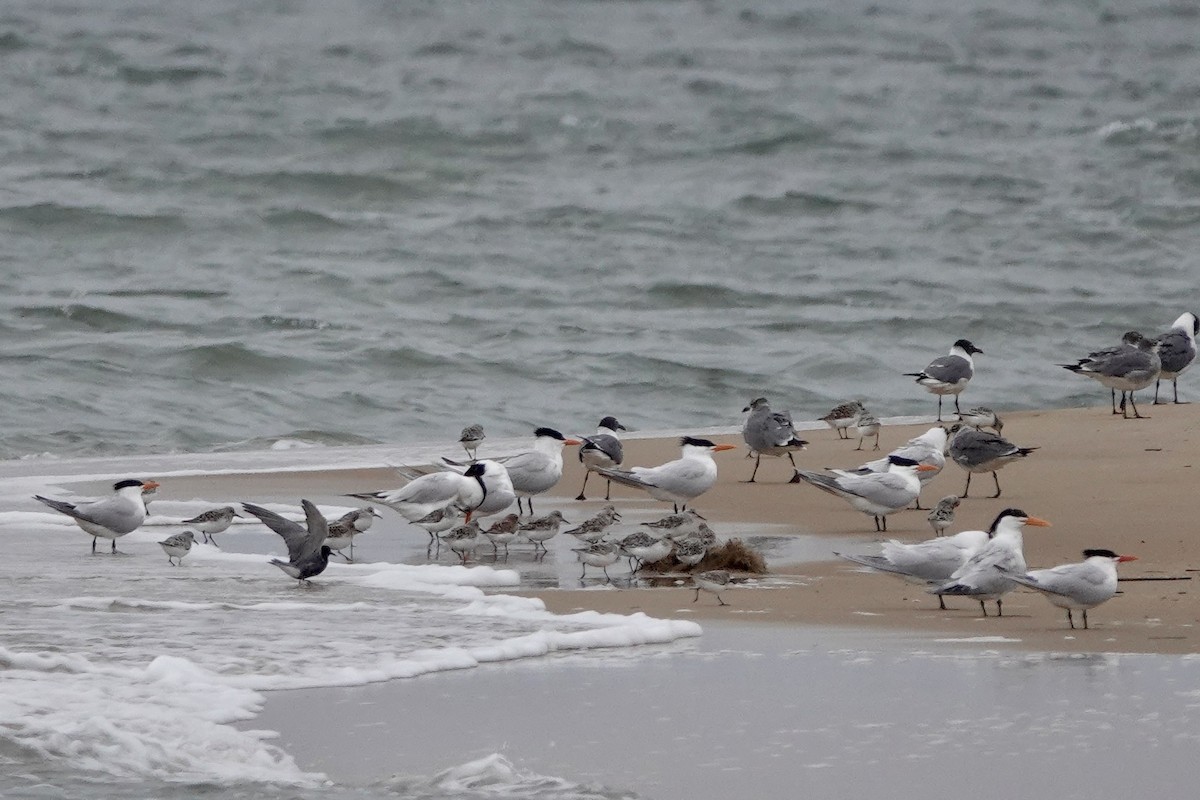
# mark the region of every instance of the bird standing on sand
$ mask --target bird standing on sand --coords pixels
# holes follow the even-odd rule
[[[959,497],[951,495],[942,498],[928,514],[927,518],[936,536],[940,537],[944,535],[945,530],[953,524],[956,510],[961,502]]]
[[[998,434],[1002,434],[1003,423],[999,416],[990,408],[985,406],[978,406],[959,413],[959,419],[963,424],[977,429],[986,428],[991,428]]]
[[[835,555],[868,568],[918,584],[940,583],[948,580],[982,547],[990,541],[991,532],[970,529],[948,537],[936,538],[914,543],[904,543],[892,539],[883,544],[880,555],[847,555],[835,551]],[[946,610],[944,601],[939,594],[939,608]]]
[[[552,489],[561,478],[563,469],[562,448],[567,445],[580,445],[580,440],[566,438],[557,430],[546,427],[539,427],[534,432],[534,441],[532,449],[510,456],[496,459],[507,471],[518,506],[518,514],[522,511],[521,499],[526,501],[528,514],[533,515],[532,497]]]
[[[620,466],[623,461],[623,447],[617,431],[626,429],[614,416],[606,416],[600,421],[596,433],[590,437],[582,437],[582,444],[578,453],[579,460],[585,466],[585,477],[579,494],[575,499],[581,501],[586,500],[585,491],[589,475],[598,467],[612,468]],[[611,492],[611,479],[607,483],[605,500],[609,500]]]
[[[573,549],[583,566],[580,579],[583,580],[586,576],[586,570],[587,566],[600,567],[603,571],[606,579],[611,584],[611,578],[607,572],[607,568],[618,560],[620,556],[618,545],[611,542],[594,542],[585,547]]]
[[[621,515],[617,512],[614,505],[608,503],[594,516],[585,520],[577,527],[566,531],[566,533],[575,536],[581,540],[590,544],[600,541],[609,527],[616,521],[621,519]]]
[[[277,559],[271,559],[270,563],[278,567],[289,576],[298,580],[300,585],[308,584],[310,578],[320,574],[326,569],[332,549],[324,543],[329,533],[328,522],[315,505],[303,498],[301,502],[307,523],[303,526],[263,507],[248,503],[242,503],[243,509],[257,517],[268,527],[283,538],[288,549],[289,558],[287,562]]]
[[[202,534],[204,542],[217,546],[214,535],[223,532],[229,528],[234,517],[242,518],[232,506],[224,506],[207,510],[187,520],[183,520],[182,524],[195,526]]]
[[[1197,354],[1196,337],[1200,332],[1200,321],[1194,313],[1186,312],[1174,322],[1171,329],[1157,337],[1161,367],[1159,377],[1155,383],[1155,405],[1159,404],[1159,381],[1168,379],[1172,381],[1174,393],[1174,403],[1179,404],[1177,384],[1177,379],[1193,362]]]
[[[891,467],[890,456],[897,456],[909,459],[934,468],[933,470],[922,471],[917,474],[922,487],[941,473],[945,463],[945,453],[948,443],[948,432],[938,424],[930,428],[926,433],[911,439],[905,444],[893,450],[886,456],[863,464],[854,470],[826,469],[838,475],[865,475],[872,472],[879,473],[887,472]],[[915,507],[918,511],[922,508],[918,496]]]
[[[942,400],[945,395],[954,395],[956,413],[959,409],[959,394],[966,388],[974,373],[973,354],[983,354],[983,351],[975,347],[968,339],[958,339],[951,348],[948,355],[935,359],[920,373],[905,373],[906,376],[912,377],[929,392],[938,395],[938,412],[937,421],[942,421]]]
[[[1076,374],[1091,378],[1109,388],[1114,400],[1113,414],[1121,413],[1124,418],[1128,418],[1128,407],[1132,407],[1135,418],[1142,418],[1134,401],[1134,392],[1147,387],[1160,378],[1161,361],[1158,351],[1162,345],[1157,341],[1148,339],[1136,331],[1129,331],[1124,336],[1120,346],[1094,352],[1072,364],[1058,365]],[[1119,411],[1115,404],[1115,391],[1122,391]]]
[[[437,535],[455,527],[462,518],[461,512],[452,505],[431,512],[420,519],[412,521],[412,524],[422,528],[430,535],[430,546],[436,539]]]
[[[673,502],[676,514],[685,509],[688,503],[708,490],[715,484],[717,477],[717,466],[711,454],[717,452],[734,449],[734,445],[716,444],[706,439],[685,436],[680,439],[681,455],[679,459],[654,467],[634,467],[629,470],[620,470],[599,468],[597,472],[621,484],[643,490],[659,501]]]
[[[1096,607],[1110,599],[1116,594],[1118,581],[1116,564],[1137,560],[1136,556],[1118,554],[1109,549],[1088,549],[1083,551],[1084,561],[1021,573],[1011,572],[1001,566],[997,568],[1012,581],[1041,592],[1051,604],[1066,609],[1070,628],[1075,629],[1072,610],[1081,610],[1083,615],[1083,629],[1088,629],[1088,610]]]
[[[624,537],[617,543],[623,553],[631,559],[630,566],[630,573],[635,572],[645,564],[656,563],[670,554],[673,548],[673,544],[669,539],[655,537],[644,531],[638,531]],[[637,564],[632,563],[636,560]]]
[[[494,554],[498,556],[499,545],[504,545],[506,558],[508,555],[508,545],[517,538],[520,526],[520,517],[515,513],[510,513],[493,524],[487,529],[481,531],[493,546]]]
[[[855,400],[840,404],[832,409],[828,414],[819,418],[837,432],[840,439],[850,439],[847,429],[853,425],[861,412],[866,409],[860,401]]]
[[[519,524],[519,532],[535,545],[535,550],[539,548],[544,552],[548,551],[545,542],[554,537],[559,532],[560,526],[566,522],[563,517],[561,511],[556,510],[543,517]]]
[[[168,556],[169,563],[173,566],[181,565],[183,559],[189,552],[195,540],[195,534],[191,531],[185,531],[158,542]],[[177,558],[179,563],[175,564]]]
[[[856,432],[859,436],[859,443],[855,450],[862,450],[863,439],[867,438],[874,437],[874,445],[873,450],[880,450],[879,437],[881,427],[881,423],[875,416],[864,410],[859,415],[855,423],[855,428]]]
[[[988,599],[997,603],[997,615],[1002,617],[1002,597],[1017,585],[1008,575],[1025,573],[1026,569],[1023,547],[1022,528],[1026,526],[1051,527],[1049,522],[1027,514],[1019,509],[1009,508],[1000,512],[989,530],[991,539],[976,551],[946,582],[931,587],[926,591],[938,595],[970,596],[979,601],[984,617],[988,616],[985,603]]]
[[[394,510],[410,522],[414,522],[437,510],[452,504],[466,513],[468,520],[473,511],[483,503],[487,496],[487,487],[483,479],[485,467],[482,461],[466,466],[462,474],[455,471],[443,471],[417,476],[405,476],[411,478],[407,484],[397,489],[360,493],[352,493],[348,496],[381,504]]]
[[[472,424],[463,428],[460,437],[459,442],[463,447],[469,457],[473,460],[477,460],[477,451],[485,437],[484,427],[480,424]]]
[[[835,475],[799,470],[792,482],[806,482],[821,490],[844,499],[855,509],[873,516],[877,533],[887,531],[886,516],[900,511],[919,496],[921,485],[916,473],[923,471],[930,471],[936,468],[899,456],[889,455],[890,469],[885,473]]]
[[[154,481],[144,481],[136,479],[125,479],[113,484],[114,495],[104,499],[83,501],[72,503],[35,495],[35,499],[47,506],[72,518],[81,529],[93,536],[92,553],[96,552],[97,538],[106,538],[112,540],[111,552],[116,554],[116,539],[134,531],[143,524],[147,515],[145,503],[142,497],[143,491],[156,489],[161,485]]]
[[[1035,447],[1020,447],[995,434],[963,426],[961,423],[955,423],[950,430],[949,451],[950,459],[967,471],[967,482],[961,497],[968,498],[971,477],[973,473],[992,472],[997,492],[991,498],[998,498],[1001,494],[997,471],[1012,462],[1026,457],[1039,448]]]
[[[693,603],[698,602],[699,596],[701,590],[715,594],[720,605],[728,605],[721,597],[721,593],[729,586],[731,579],[730,573],[725,570],[711,570],[692,575],[695,591],[695,596]]]
[[[479,525],[477,520],[470,520],[465,524],[455,528],[442,536],[441,540],[446,542],[450,549],[461,557],[463,565],[467,563],[469,556],[474,554],[478,543]]]
[[[750,411],[743,428],[743,438],[749,448],[755,454],[755,466],[751,476],[746,482],[754,482],[763,455],[775,457],[787,456],[793,468],[796,468],[793,452],[804,448],[808,442],[797,437],[790,412],[772,412],[766,398],[760,397],[753,400],[743,411]]]

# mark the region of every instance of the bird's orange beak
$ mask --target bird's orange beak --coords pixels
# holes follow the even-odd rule
[[[1025,524],[1028,525],[1040,527],[1053,527],[1050,522],[1040,518],[1031,516],[1026,519]]]
[[[736,449],[736,445],[726,444],[719,444],[714,446],[713,450],[716,452],[731,450]]]
[[[143,482],[143,493],[155,490],[160,487],[159,483],[152,480]]]
[[[572,438],[564,439],[564,445],[575,446],[581,445],[583,441],[576,439]]]
[[[938,467],[931,465],[922,464],[918,464],[916,468],[917,472],[937,471]]]
[[[1119,563],[1124,562],[1136,561],[1138,558],[1137,556],[1129,555],[1122,555],[1117,558]]]

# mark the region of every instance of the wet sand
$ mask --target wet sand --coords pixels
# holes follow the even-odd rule
[[[1200,464],[1200,405],[1151,406],[1147,401],[1140,409],[1150,418],[1125,420],[1111,415],[1105,406],[1003,415],[1005,439],[1038,451],[998,472],[1003,495],[995,499],[991,474],[975,474],[951,532],[988,526],[999,511],[1012,506],[1053,522],[1053,528],[1026,528],[1025,553],[1031,569],[1079,560],[1084,548],[1107,548],[1140,559],[1122,566],[1120,592],[1113,600],[1089,613],[1091,630],[1069,630],[1065,613],[1034,592],[1020,589],[1004,599],[1004,618],[982,618],[978,602],[949,597],[944,612],[923,588],[861,569],[830,554],[828,561],[772,565],[772,581],[735,587],[722,596],[730,605],[719,606],[714,596],[683,588],[537,591],[550,610],[561,612],[589,609],[619,613],[644,612],[652,616],[875,628],[911,632],[916,638],[997,636],[1014,640],[1006,646],[1048,651],[1190,653],[1200,651],[1200,609],[1194,577],[1200,574],[1200,532],[1196,531],[1197,469]],[[770,523],[783,533],[827,536],[841,548],[847,536],[866,536],[860,553],[878,553],[872,542],[892,538],[911,543],[933,536],[924,511],[904,511],[890,517],[887,535],[875,534],[872,518],[811,486],[786,483],[793,473],[786,459],[764,459],[755,484],[744,483],[752,469],[739,435],[714,437],[741,447],[716,455],[720,469],[718,484],[693,504],[725,538],[737,535],[738,525]],[[829,428],[804,432],[810,447],[796,457],[801,468],[850,467],[874,458],[929,429],[928,424],[883,427],[880,452],[856,451],[857,439],[845,441]],[[678,456],[675,441],[628,439],[625,465],[655,465]],[[925,489],[921,500],[927,507],[944,495],[963,493],[966,472],[951,462]],[[666,508],[637,491],[614,485],[613,499],[619,507]],[[575,494],[583,478],[578,463],[568,456],[568,466],[556,494]],[[599,506],[604,486],[591,478],[587,506]]]

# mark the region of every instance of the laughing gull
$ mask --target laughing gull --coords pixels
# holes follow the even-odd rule
[[[1096,607],[1110,599],[1116,594],[1118,583],[1117,564],[1137,560],[1136,556],[1118,554],[1109,549],[1088,549],[1083,551],[1084,561],[1021,573],[998,567],[1003,574],[1013,581],[1042,593],[1052,605],[1066,609],[1070,628],[1075,629],[1072,610],[1081,610],[1083,615],[1083,629],[1088,629],[1088,610]]]
[[[1193,362],[1197,354],[1196,337],[1200,332],[1200,321],[1195,314],[1188,312],[1180,316],[1173,324],[1172,329],[1156,338],[1160,345],[1159,352],[1161,371],[1155,383],[1155,395],[1154,404],[1158,404],[1159,380],[1168,379],[1172,381],[1174,393],[1174,403],[1179,404],[1177,386],[1177,379]]]
[[[1001,494],[997,471],[1013,461],[1026,457],[1039,447],[1020,447],[993,433],[979,430],[956,423],[950,428],[949,452],[950,458],[967,472],[967,482],[961,497],[965,499],[969,496],[969,487],[972,473],[992,472],[997,492],[991,498],[998,498]]]
[[[596,433],[590,437],[581,437],[582,444],[578,453],[579,460],[585,466],[585,477],[579,494],[575,499],[581,501],[586,500],[585,491],[588,479],[593,470],[598,467],[611,468],[620,466],[623,461],[623,447],[617,431],[628,429],[612,416],[606,416],[600,421]],[[605,500],[609,500],[611,492],[611,479],[607,484]]]
[[[1064,368],[1074,373],[1094,379],[1111,390],[1114,397],[1113,414],[1120,413],[1128,419],[1127,404],[1133,408],[1135,418],[1142,418],[1135,406],[1133,392],[1147,387],[1158,379],[1161,369],[1161,362],[1158,352],[1160,345],[1158,341],[1147,339],[1136,331],[1129,331],[1124,336],[1120,346],[1094,352],[1074,364],[1059,364]],[[1115,391],[1122,392],[1119,413],[1115,404]]]
[[[111,552],[116,553],[116,539],[138,529],[146,519],[146,507],[142,497],[143,491],[151,491],[159,487],[158,482],[127,479],[113,483],[114,495],[104,499],[83,501],[72,503],[35,495],[35,499],[47,506],[72,518],[81,529],[93,536],[92,553],[96,552],[97,538],[105,538],[112,540]]]
[[[924,387],[931,393],[938,395],[938,412],[937,421],[942,421],[942,401],[944,395],[954,395],[956,412],[960,410],[958,395],[966,388],[974,373],[973,354],[983,354],[983,351],[975,347],[968,339],[958,339],[951,348],[948,355],[935,359],[920,373],[905,373],[904,375],[915,378],[916,382]]]
[[[763,455],[775,457],[787,456],[794,470],[796,467],[792,451],[803,449],[809,443],[797,437],[790,412],[773,412],[770,407],[766,398],[760,397],[753,400],[743,411],[750,412],[743,429],[743,438],[749,448],[755,455],[755,467],[748,482],[754,482]]]

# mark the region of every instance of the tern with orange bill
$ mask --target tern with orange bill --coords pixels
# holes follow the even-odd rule
[[[798,470],[792,482],[804,482],[847,501],[855,509],[874,517],[876,532],[887,532],[886,516],[898,512],[918,498],[921,487],[918,473],[938,469],[931,465],[921,464],[912,459],[890,454],[888,472],[864,474],[829,474]]]
[[[673,502],[676,514],[687,508],[687,504],[711,488],[717,480],[717,466],[712,453],[735,449],[733,444],[716,444],[707,439],[685,436],[680,439],[681,455],[679,459],[654,467],[634,467],[628,470],[606,469],[602,468],[595,470],[601,475],[623,485],[643,490],[656,499],[665,502]]]
[[[1110,599],[1116,594],[1118,582],[1117,564],[1137,560],[1136,556],[1119,554],[1109,549],[1088,549],[1083,551],[1084,561],[1021,573],[1011,572],[998,567],[1007,577],[1017,583],[1042,593],[1052,605],[1066,609],[1070,628],[1075,629],[1072,610],[1082,611],[1083,629],[1088,629],[1088,610],[1096,607]]]

